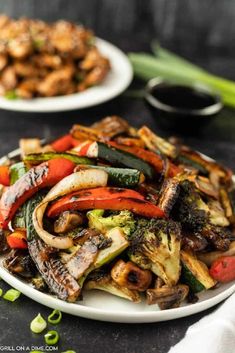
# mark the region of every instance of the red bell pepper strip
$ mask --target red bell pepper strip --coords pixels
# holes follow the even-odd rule
[[[4,185],[5,186],[9,186],[10,184],[10,170],[8,166],[0,166],[0,184]]]
[[[123,210],[127,209],[132,211],[137,214],[147,217],[165,217],[164,212],[160,208],[149,202],[145,200],[142,195],[132,190],[126,189],[111,188],[105,187],[97,188],[84,190],[72,193],[63,197],[59,200],[52,204],[49,208],[47,214],[50,217],[55,217],[61,213],[67,210],[74,210],[81,209],[79,210],[92,209],[99,208],[109,210]]]
[[[69,160],[63,158],[59,158],[50,160],[32,168],[12,185],[4,191],[0,200],[0,228],[7,228],[8,223],[13,217],[18,208],[28,199],[38,191],[42,188],[52,186],[59,182],[62,179],[72,173],[74,168],[75,168],[75,164]]]
[[[22,230],[17,230],[8,236],[7,237],[7,242],[10,248],[15,249],[27,249],[28,246],[27,243],[26,231]]]
[[[156,171],[157,173],[161,173],[163,169],[164,165],[164,163],[160,155],[151,151],[145,149],[137,146],[133,146],[121,145],[113,141],[110,141],[109,144],[115,147],[133,154],[152,165]],[[177,166],[175,165],[171,162],[169,162],[169,168],[168,173],[167,173],[169,177],[173,177],[177,174],[180,173],[181,169]]]
[[[224,283],[229,282],[235,280],[235,256],[225,256],[219,258],[213,262],[209,271],[211,277],[220,282]]]
[[[51,143],[51,147],[57,152],[64,152],[76,146],[81,142],[72,137],[72,135],[68,134],[63,136]]]

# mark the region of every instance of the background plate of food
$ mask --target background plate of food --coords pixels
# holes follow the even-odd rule
[[[231,295],[235,289],[235,263],[234,218],[235,188],[231,170],[176,141],[164,140],[145,125],[137,130],[120,117],[110,116],[88,127],[75,124],[69,133],[46,145],[42,145],[39,139],[21,139],[20,150],[11,153],[0,160],[0,181],[1,187],[0,210],[0,249],[1,253],[0,276],[7,282],[35,301],[71,314],[99,320],[136,323],[168,320],[193,314],[211,307]]]
[[[132,80],[132,68],[126,55],[119,49],[110,43],[94,36],[92,32],[82,26],[62,20],[50,24],[42,21],[23,18],[18,20],[13,20],[6,16],[0,16],[0,69],[1,73],[0,86],[0,108],[19,111],[34,112],[50,112],[86,108],[110,100],[125,90]]]

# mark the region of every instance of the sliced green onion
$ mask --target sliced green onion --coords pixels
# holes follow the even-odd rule
[[[32,320],[32,321],[30,325],[30,328],[32,332],[37,333],[41,333],[47,326],[47,324],[43,317],[42,317],[40,313]]]
[[[77,353],[73,350],[68,350],[64,352],[61,353]]]
[[[54,310],[48,317],[48,322],[55,325],[60,323],[60,322],[62,318],[62,313],[58,310]]]
[[[46,344],[51,345],[55,345],[59,340],[59,335],[57,331],[53,330],[49,331],[44,335],[44,337]]]
[[[6,300],[13,302],[19,298],[21,294],[21,292],[17,290],[13,289],[8,290],[4,295],[3,298]]]
[[[0,287],[0,298],[2,296],[3,292],[3,291]]]

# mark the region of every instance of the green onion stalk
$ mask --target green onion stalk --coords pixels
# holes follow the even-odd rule
[[[221,96],[225,105],[232,107],[235,107],[235,82],[217,76],[209,73],[205,70],[176,55],[154,43],[152,46],[153,51],[155,55],[144,53],[130,53],[129,57],[134,69],[135,76],[147,81],[148,80],[155,77],[160,77],[171,82],[193,85],[197,85],[203,84],[218,92]]]

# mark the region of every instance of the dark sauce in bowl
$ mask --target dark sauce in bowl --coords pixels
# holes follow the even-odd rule
[[[145,89],[145,98],[151,111],[157,122],[161,125],[166,128],[177,130],[193,130],[198,129],[209,122],[223,107],[220,97],[209,89],[204,87],[199,87],[187,85],[169,83],[158,78],[156,78],[149,81]]]
[[[215,102],[214,98],[209,94],[196,90],[190,87],[178,85],[171,86],[167,85],[163,85],[152,89],[152,95],[161,102],[168,105],[172,107],[183,109],[190,109],[190,110],[194,109],[198,110],[213,105]]]

